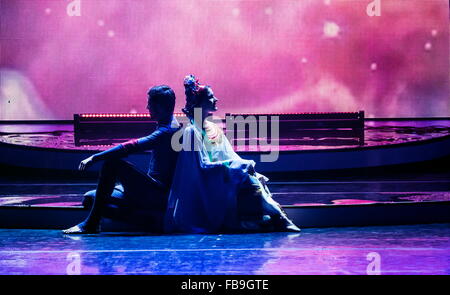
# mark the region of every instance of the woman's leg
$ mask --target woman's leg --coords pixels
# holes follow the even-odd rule
[[[266,185],[262,183],[258,178],[252,175],[248,175],[243,184],[239,192],[238,199],[238,207],[241,224],[243,227],[249,230],[264,231],[300,231],[300,229],[293,224],[289,219],[278,203],[273,199],[269,190]]]

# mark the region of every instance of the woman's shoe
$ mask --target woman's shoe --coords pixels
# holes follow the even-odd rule
[[[273,216],[272,218],[274,226],[277,231],[286,232],[300,232],[301,230],[300,228],[295,225],[295,224],[283,214],[278,216]]]

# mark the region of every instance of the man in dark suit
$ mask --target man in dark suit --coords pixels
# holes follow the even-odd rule
[[[66,234],[86,234],[99,233],[101,217],[106,215],[134,223],[146,224],[151,231],[162,232],[164,215],[166,209],[168,196],[177,160],[178,153],[171,145],[172,135],[179,130],[180,126],[173,115],[175,103],[175,94],[170,87],[163,85],[151,88],[148,92],[148,102],[147,107],[151,116],[158,124],[157,129],[151,134],[145,137],[128,141],[103,152],[98,153],[82,161],[79,166],[79,170],[83,171],[96,162],[104,160],[96,190],[88,192],[85,196],[93,198],[92,208],[87,218],[77,225],[62,231]],[[129,154],[147,150],[152,150],[149,168],[147,173],[139,170],[132,164],[121,159]],[[121,184],[116,186],[117,180]]]

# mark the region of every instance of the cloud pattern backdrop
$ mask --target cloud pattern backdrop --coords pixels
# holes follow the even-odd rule
[[[381,0],[381,16],[369,17],[365,11],[370,0],[280,0],[276,1],[240,0],[81,0],[81,16],[68,16],[65,10],[70,0],[1,0],[0,119],[70,119],[74,113],[97,112],[145,112],[147,88],[158,83],[173,86],[178,98],[177,111],[184,103],[183,78],[188,73],[197,74],[201,81],[213,86],[221,112],[315,112],[365,110],[368,117],[450,116],[449,85],[449,5],[447,0]]]

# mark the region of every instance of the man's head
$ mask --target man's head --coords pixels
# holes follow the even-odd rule
[[[148,101],[147,108],[149,111],[152,118],[160,122],[170,122],[174,110],[176,97],[174,91],[168,86],[164,85],[160,85],[151,88],[148,92]]]

